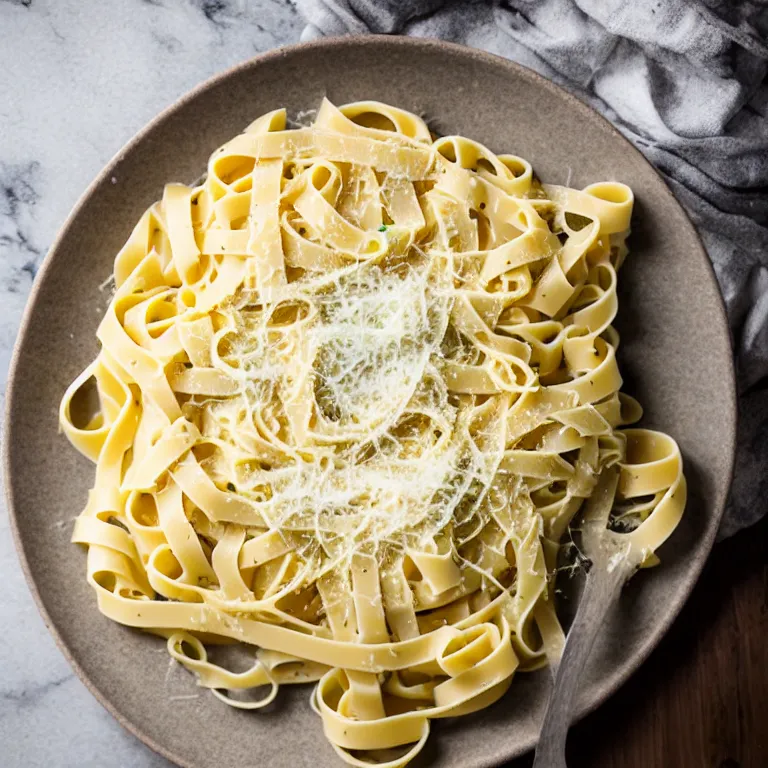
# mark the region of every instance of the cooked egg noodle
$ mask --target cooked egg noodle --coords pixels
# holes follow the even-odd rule
[[[572,520],[585,508],[584,534],[591,548],[647,565],[680,519],[687,495],[679,449],[669,436],[643,429],[622,429],[642,415],[638,403],[619,392],[616,271],[625,257],[633,200],[631,189],[614,181],[577,189],[539,184],[527,162],[457,135],[434,139],[419,116],[374,101],[337,107],[324,100],[312,126],[288,130],[284,109],[266,114],[212,155],[204,182],[195,187],[172,183],[141,219],[114,263],[116,290],[98,331],[102,352],[65,392],[60,422],[73,445],[96,464],[96,479],[72,538],[88,548],[87,572],[104,616],[167,637],[169,653],[228,705],[252,709],[270,704],[282,684],[317,682],[311,699],[333,749],[350,765],[404,766],[422,749],[434,718],[459,716],[488,706],[504,695],[516,671],[557,663],[565,640],[554,605],[558,552]],[[236,673],[210,659],[207,645],[227,641],[251,650],[249,668]],[[84,414],[85,392],[95,390],[99,406]]]

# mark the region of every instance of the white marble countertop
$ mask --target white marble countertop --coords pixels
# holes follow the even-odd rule
[[[179,96],[214,73],[268,49],[298,41],[303,23],[290,0],[0,0],[0,376],[3,401],[9,360],[26,299],[37,270],[59,226],[94,176],[133,134]],[[4,508],[0,512],[0,565],[5,585],[0,603],[0,623],[4,628],[0,654],[0,762],[7,768],[54,766],[58,768],[139,768],[169,765],[120,727],[78,680],[46,631],[21,573]]]

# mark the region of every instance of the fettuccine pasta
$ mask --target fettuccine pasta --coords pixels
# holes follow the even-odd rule
[[[88,548],[87,573],[105,617],[167,637],[169,653],[228,705],[254,709],[272,702],[282,684],[316,682],[311,698],[332,747],[350,765],[404,766],[423,748],[433,719],[458,716],[490,705],[504,695],[516,673],[558,661],[565,638],[555,610],[555,576],[561,542],[583,507],[604,544],[639,566],[656,564],[655,551],[674,529],[684,509],[686,490],[679,448],[666,434],[624,427],[642,415],[638,403],[624,394],[616,357],[616,273],[625,257],[634,196],[625,184],[604,181],[579,190],[539,183],[527,161],[459,136],[434,137],[418,116],[375,101],[336,107],[324,100],[311,127],[287,128],[285,109],[266,114],[212,155],[202,184],[168,184],[161,199],[144,214],[114,263],[115,293],[97,332],[102,351],[69,388],[61,403],[60,424],[73,445],[96,464],[95,482],[72,538]],[[251,666],[236,673],[214,658],[222,642],[248,649]]]

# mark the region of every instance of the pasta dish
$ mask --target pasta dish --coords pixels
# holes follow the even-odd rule
[[[676,527],[686,503],[680,450],[670,436],[627,426],[641,417],[639,403],[622,393],[616,354],[617,271],[625,257],[633,203],[631,188],[616,182],[595,183],[581,190],[540,183],[527,161],[460,136],[434,137],[419,116],[379,102],[357,102],[338,108],[325,99],[310,126],[287,127],[285,109],[267,113],[212,155],[202,184],[167,184],[162,199],[144,214],[114,262],[114,294],[97,332],[102,351],[65,393],[60,412],[61,427],[75,447],[96,464],[95,481],[72,538],[87,547],[87,575],[105,617],[164,636],[171,656],[196,675],[198,683],[232,706],[255,709],[270,704],[283,684],[314,683],[310,699],[333,749],[350,765],[404,766],[422,749],[433,719],[458,716],[489,706],[504,694],[516,673],[556,662],[565,643],[554,600],[558,554],[576,516],[601,521],[605,541],[639,567],[657,563],[654,552]],[[234,645],[250,660],[244,668],[224,661]]]

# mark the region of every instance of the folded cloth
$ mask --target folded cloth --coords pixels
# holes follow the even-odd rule
[[[740,416],[737,457],[730,501],[720,532],[721,539],[755,522],[768,511],[768,192],[768,8],[767,0],[507,0],[503,2],[460,0],[296,0],[308,23],[301,38],[372,33],[389,33],[447,39],[486,50],[521,63],[563,86],[611,120],[655,165],[696,224],[714,266],[727,307],[737,361]]]

